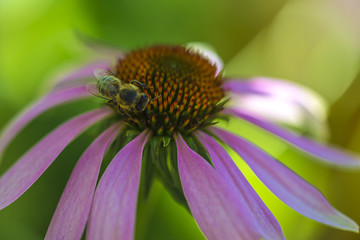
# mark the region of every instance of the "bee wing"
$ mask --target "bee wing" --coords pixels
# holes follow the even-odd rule
[[[95,82],[88,82],[90,83],[86,83],[86,87],[89,92],[95,96],[108,100],[110,100],[112,99],[105,96],[98,92],[97,85],[97,83]]]
[[[108,76],[114,76],[114,74],[109,71],[106,70],[101,68],[96,68],[95,70],[94,68],[94,73],[95,77],[99,80],[103,77]]]

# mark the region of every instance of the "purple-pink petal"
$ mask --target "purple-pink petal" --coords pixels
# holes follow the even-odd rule
[[[236,110],[240,110],[257,116],[268,121],[287,125],[302,129],[304,128],[308,129],[310,133],[318,138],[326,138],[327,134],[326,114],[327,108],[325,101],[317,94],[312,90],[298,84],[282,80],[263,77],[256,77],[248,79],[230,79],[225,82],[224,89],[231,93],[232,103],[230,107]]]
[[[52,92],[42,98],[18,114],[9,124],[3,131],[0,138],[0,157],[6,147],[15,136],[32,120],[37,116],[47,110],[53,107],[67,102],[86,97],[91,96],[85,86],[79,86],[71,88],[61,89]]]
[[[115,123],[100,135],[89,147],[84,153],[76,165],[63,193],[57,207],[47,232],[45,239],[54,239],[73,240],[80,239],[85,228],[85,225],[88,218],[91,206],[97,180],[102,160],[110,144],[118,134],[119,130],[123,127],[119,123]]]
[[[243,111],[226,109],[223,113],[233,115],[260,127],[283,139],[297,148],[315,157],[325,163],[341,167],[350,168],[360,168],[360,157],[349,154],[335,148],[326,146],[311,140],[305,137],[296,134],[282,128],[274,124],[260,118],[254,115],[252,115]]]
[[[6,207],[22,195],[42,174],[51,164],[62,151],[67,146],[71,140],[92,125],[97,122],[109,116],[114,112],[108,107],[92,111],[79,116],[65,123],[46,136],[37,144],[21,157],[0,179],[0,209]]]
[[[187,146],[181,136],[177,136],[176,139],[178,162],[178,166],[180,178],[185,197],[189,205],[192,214],[207,239],[260,239],[262,235],[257,222],[247,205],[246,201],[236,194],[222,177],[215,170],[209,163]]]
[[[292,82],[285,81],[278,79],[269,78],[263,77],[254,77],[256,78],[244,79],[229,79],[224,83],[223,87],[225,91],[229,91],[233,93],[241,95],[252,94],[259,95],[270,96],[281,99],[301,105],[318,105],[320,100],[317,94],[311,90],[305,87]],[[310,107],[319,107],[317,106],[307,106]]]
[[[110,240],[115,239],[128,240],[132,240],[134,236],[134,228],[138,193],[141,168],[141,164],[143,149],[149,134],[145,132],[143,132],[120,151],[111,162],[102,176],[95,193],[87,229],[87,240],[101,240],[105,239]]]
[[[251,186],[227,153],[224,148],[211,137],[203,133],[198,133],[197,135],[207,150],[211,158],[211,160],[217,172],[222,176],[230,187],[239,194],[239,197],[245,199],[247,206],[251,211],[253,215],[257,220],[257,227],[262,233],[262,238],[275,240],[278,239],[285,239],[280,226],[276,219]]]
[[[95,68],[103,68],[109,70],[110,62],[109,60],[99,60],[95,62],[94,62],[79,68],[76,70],[66,75],[61,77],[56,81],[57,85],[56,84],[55,89],[61,88],[61,87],[69,85],[73,85],[74,83],[78,83],[80,80],[80,83],[84,83],[84,79],[93,78],[94,78],[94,74],[93,73]]]
[[[334,227],[350,231],[358,232],[359,230],[358,225],[349,218],[331,206],[324,196],[319,191],[281,163],[251,143],[242,138],[224,130],[212,126],[211,131],[223,140],[228,145],[238,153],[254,172],[261,181],[280,199],[287,205],[303,215],[315,220]]]
[[[252,82],[253,81],[237,79],[233,80],[234,79],[228,79],[223,85],[223,89],[226,91],[232,92],[238,94],[250,94],[267,95],[271,94],[267,92],[266,89],[257,87],[256,88]]]

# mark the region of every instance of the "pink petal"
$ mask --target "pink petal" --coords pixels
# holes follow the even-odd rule
[[[197,222],[207,239],[260,239],[262,234],[259,229],[258,223],[251,212],[245,200],[241,198],[221,176],[203,158],[189,148],[180,135],[176,137],[179,174],[183,190],[193,216]]]
[[[84,153],[75,167],[63,193],[49,227],[45,239],[67,239],[71,240],[80,239],[84,230],[85,226],[90,210],[94,192],[101,164],[103,158],[107,149],[122,127],[117,122],[100,135],[89,147]]]
[[[109,65],[110,67],[110,62],[107,58],[107,60],[99,60],[95,62],[93,62],[89,64],[79,68],[77,70],[59,78],[56,82],[57,85],[56,85],[55,89],[61,88],[61,87],[75,84],[76,83],[81,83],[81,85],[83,85],[85,81],[83,80],[87,80],[90,78],[94,78],[94,74],[93,73],[95,68],[101,68],[105,69],[110,70]]]
[[[285,239],[280,226],[276,219],[251,186],[232,160],[231,158],[221,145],[216,142],[213,138],[203,133],[196,134],[209,153],[213,164],[216,170],[226,181],[228,185],[238,193],[240,198],[245,199],[247,206],[251,211],[253,215],[257,220],[257,225],[262,234],[262,238],[267,239]]]
[[[28,107],[17,115],[9,124],[3,131],[0,138],[0,156],[4,150],[13,138],[32,120],[37,116],[47,110],[57,105],[63,104],[67,102],[86,97],[91,96],[85,86],[77,86],[77,87],[58,90],[50,93]]]
[[[303,86],[295,83],[277,79],[262,77],[255,77],[257,78],[243,79],[230,79],[225,82],[223,86],[225,91],[229,91],[233,93],[241,95],[248,94],[262,95],[266,96],[270,96],[299,104],[305,106],[305,108],[309,108],[311,112],[317,111],[323,108],[321,105],[324,104],[320,96],[310,89]]]
[[[96,190],[90,215],[87,231],[87,240],[97,239],[102,240],[120,239],[123,240],[132,240],[134,235],[134,228],[138,193],[140,177],[142,154],[144,146],[148,137],[148,133],[144,132],[123,148],[114,158],[105,171],[100,181]]]
[[[302,136],[297,135],[282,128],[255,116],[242,111],[237,110],[237,111],[226,109],[224,113],[233,115],[239,117],[268,131],[276,135],[289,143],[293,145],[297,148],[315,157],[325,163],[337,166],[351,168],[360,168],[360,161],[358,156],[353,156],[335,148],[325,146],[311,140]]]
[[[72,139],[90,126],[106,117],[110,116],[113,112],[110,108],[104,108],[95,110],[77,117],[67,122],[56,129],[44,138],[32,148],[7,171],[0,179],[0,209],[6,207],[22,195],[42,174],[46,170]]]
[[[359,231],[356,223],[331,206],[321,192],[305,181],[281,163],[251,143],[240,137],[218,128],[212,127],[211,131],[221,138],[224,142],[236,151],[246,162],[262,182],[278,197],[287,205],[303,215],[315,220],[334,227],[346,230],[357,232]]]
[[[273,122],[289,125],[301,129],[308,129],[308,132],[321,139],[326,138],[328,133],[326,124],[327,108],[325,101],[320,96],[310,89],[300,85],[286,81],[276,79],[260,77],[242,80],[238,79],[231,79],[224,83],[224,88],[234,94],[231,96],[233,105],[230,107],[236,110],[242,110]]]

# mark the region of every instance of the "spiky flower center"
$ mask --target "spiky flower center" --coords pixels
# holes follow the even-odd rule
[[[215,65],[199,53],[193,50],[180,46],[152,46],[154,47],[145,48],[128,53],[125,57],[118,60],[116,66],[115,75],[124,82],[130,83],[133,79],[150,87],[142,91],[149,96],[149,98],[154,100],[150,101],[145,111],[139,112],[128,112],[123,116],[124,120],[137,128],[142,129],[147,128],[152,130],[155,135],[166,135],[170,136],[174,131],[178,131],[184,134],[189,133],[198,128],[212,124],[215,115],[223,108],[220,102],[224,96],[224,92],[222,88],[222,78],[221,74],[216,75],[217,70]]]

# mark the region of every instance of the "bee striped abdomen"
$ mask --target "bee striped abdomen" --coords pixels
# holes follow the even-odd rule
[[[109,98],[116,98],[116,97],[119,92],[119,81],[115,77],[109,76],[105,76],[98,80],[97,87],[99,93]]]

